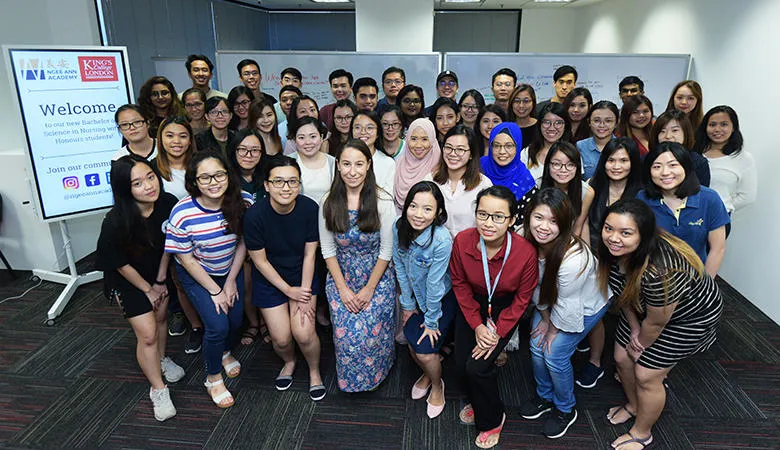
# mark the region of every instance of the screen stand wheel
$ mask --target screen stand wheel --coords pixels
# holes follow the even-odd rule
[[[99,271],[94,271],[83,274],[78,274],[75,261],[73,256],[69,231],[65,220],[59,222],[69,268],[69,274],[37,269],[33,269],[33,274],[43,280],[57,283],[65,285],[64,289],[52,305],[47,314],[47,324],[53,324],[55,319],[60,315],[79,286],[103,279],[103,272]]]

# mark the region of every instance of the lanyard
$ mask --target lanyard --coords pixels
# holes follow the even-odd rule
[[[482,262],[488,296],[488,317],[492,317],[492,298],[499,282],[499,280],[511,250],[512,240],[511,233],[507,233],[507,242],[505,254],[501,267],[491,287],[486,248],[483,237],[480,237],[480,245],[482,257]]]

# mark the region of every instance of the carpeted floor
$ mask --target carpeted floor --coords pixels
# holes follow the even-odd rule
[[[308,448],[327,449],[474,449],[475,429],[459,424],[460,391],[451,360],[444,365],[447,405],[441,417],[431,421],[425,414],[425,401],[411,401],[408,392],[419,373],[405,349],[399,347],[396,364],[387,380],[373,393],[343,394],[336,387],[332,340],[323,332],[322,368],[328,396],[316,406],[308,397],[305,365],[301,358],[292,389],[278,393],[271,384],[281,365],[268,345],[238,347],[236,353],[243,366],[241,376],[227,383],[236,398],[236,406],[224,411],[214,407],[203,386],[204,370],[201,355],[185,355],[183,336],[169,339],[168,354],[188,371],[185,379],[169,386],[179,415],[161,424],[153,418],[147,384],[135,360],[135,337],[116,306],[106,303],[99,282],[80,288],[54,327],[44,325],[46,311],[62,287],[45,282],[21,299],[0,303],[0,446],[7,448],[75,449],[92,448],[177,449],[181,448],[246,449]],[[724,282],[720,282],[727,304],[717,343],[710,351],[682,363],[669,375],[666,408],[654,430],[653,449],[780,449],[780,327]],[[534,390],[526,340],[501,371],[500,380],[503,399],[508,407],[508,417],[499,448],[604,448],[629,426],[611,427],[604,418],[607,409],[623,400],[622,388],[612,379],[611,344],[605,349],[607,373],[594,390],[576,389],[580,417],[563,438],[553,441],[541,436],[541,422],[521,419],[517,408]],[[15,282],[0,270],[0,300],[18,294],[35,284],[24,271]],[[611,337],[615,317],[608,320],[608,332]],[[577,355],[575,368],[583,363],[582,355]]]

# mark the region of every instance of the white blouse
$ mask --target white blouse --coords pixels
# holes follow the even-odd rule
[[[484,189],[493,185],[490,179],[483,174],[480,174],[481,179],[479,184],[473,189],[469,191],[465,191],[465,185],[462,180],[459,181],[453,193],[450,179],[443,184],[436,183],[441,189],[445,202],[445,206],[448,217],[447,221],[444,225],[449,231],[453,238],[460,232],[466,229],[476,227],[475,210],[476,206],[475,204],[478,193]],[[429,174],[424,177],[424,180],[433,181],[433,176]]]
[[[717,158],[706,157],[709,164],[711,179],[709,187],[716,191],[721,198],[728,212],[732,213],[755,201],[757,192],[757,173],[755,163],[751,154],[744,150],[734,155],[729,155]]]

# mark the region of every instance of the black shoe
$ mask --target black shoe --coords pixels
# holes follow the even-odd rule
[[[169,319],[168,332],[170,336],[181,336],[186,332],[187,328],[187,323],[186,318],[183,312],[175,312],[170,315]]]
[[[184,350],[186,354],[191,354],[198,353],[201,349],[204,332],[202,328],[193,328],[188,335]]]
[[[543,399],[536,394],[535,394],[533,398],[523,404],[520,409],[520,415],[524,418],[530,420],[538,418],[551,410],[553,406],[552,402]]]
[[[590,346],[587,337],[587,335],[583,340],[579,342],[576,348],[577,353],[578,352],[586,352],[590,351]]]
[[[543,426],[543,434],[550,439],[555,439],[564,436],[568,429],[576,420],[578,416],[576,409],[573,408],[571,412],[567,413],[562,412],[556,408],[550,416],[548,417]]]
[[[587,362],[579,375],[576,379],[576,384],[583,388],[589,389],[595,387],[599,379],[603,377],[604,371],[602,368],[598,367],[591,363]]]

